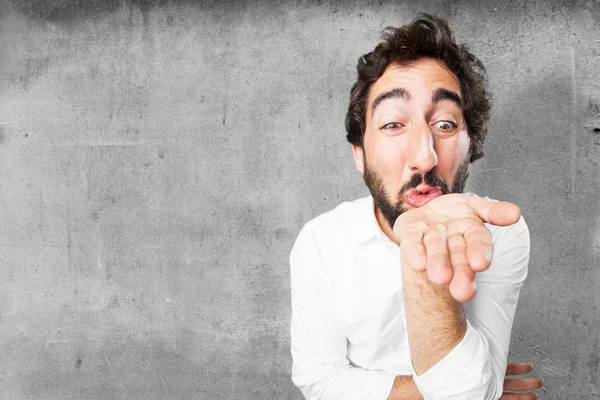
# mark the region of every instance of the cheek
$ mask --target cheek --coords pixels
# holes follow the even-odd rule
[[[384,146],[380,149],[378,157],[379,163],[382,167],[385,173],[395,175],[401,173],[403,164],[405,163],[405,156],[403,153],[401,148],[397,148],[393,146]]]
[[[375,171],[383,181],[387,189],[393,192],[397,191],[406,179],[404,175],[407,157],[406,151],[407,145],[398,137],[393,138],[381,137],[376,140],[371,139],[368,143],[365,144],[367,162],[370,169]]]
[[[467,132],[462,130],[451,142],[444,142],[437,146],[436,152],[438,156],[438,163],[437,168],[440,175],[446,179],[449,179],[454,176],[458,168],[468,156],[470,142]]]
[[[401,140],[389,140],[384,142],[379,146],[378,155],[378,163],[380,166],[382,174],[383,173],[393,182],[398,182],[402,177],[403,172],[405,171],[407,156],[406,151],[407,145]]]
[[[464,159],[469,157],[470,147],[470,138],[466,130],[461,132],[459,135],[459,139],[458,143],[459,151],[458,149],[460,163],[463,164],[462,163]]]

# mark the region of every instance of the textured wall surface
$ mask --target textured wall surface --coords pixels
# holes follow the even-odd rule
[[[243,2],[153,0],[6,0],[0,7],[0,399],[301,399],[290,379],[288,254],[302,223],[342,202],[368,193],[353,165],[350,146],[345,142],[343,122],[357,58],[377,44],[382,27],[407,23],[421,10],[447,17],[460,42],[466,42],[487,66],[494,105],[486,156],[474,165],[468,190],[517,203],[528,221],[532,238],[530,273],[522,293],[512,337],[510,360],[532,361],[546,383],[541,399],[589,399],[600,397],[600,176],[600,3],[548,1],[356,2],[329,1]]]

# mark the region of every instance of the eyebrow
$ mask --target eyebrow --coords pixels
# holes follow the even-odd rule
[[[400,98],[408,101],[412,98],[410,94],[406,89],[399,87],[386,92],[379,94],[374,100],[372,104],[372,110],[371,115],[374,115],[376,109],[383,101],[394,98]],[[432,103],[434,104],[446,100],[453,101],[461,110],[463,106],[462,99],[459,94],[453,91],[442,88],[439,88],[434,91],[432,98]]]
[[[401,87],[398,87],[380,94],[375,98],[372,104],[372,110],[371,115],[374,115],[376,108],[384,101],[388,99],[395,98],[400,98],[409,101],[411,97],[410,93],[405,89]]]
[[[462,99],[458,93],[443,88],[439,88],[434,91],[432,98],[432,104],[445,100],[453,101],[461,110],[463,105]]]

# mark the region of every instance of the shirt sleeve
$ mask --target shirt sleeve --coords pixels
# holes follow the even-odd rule
[[[467,331],[462,341],[438,363],[419,377],[413,369],[413,379],[425,399],[470,400],[497,400],[502,395],[512,326],[516,310],[520,289],[527,275],[530,247],[529,231],[522,216],[517,223],[507,228],[497,228],[491,236],[496,236],[494,243],[494,254],[491,266],[484,272],[476,275],[476,280],[478,289],[475,297],[463,305],[467,321]]]
[[[294,383],[302,392],[307,399],[349,399],[383,400],[387,399],[392,388],[395,376],[386,372],[369,370],[353,367],[347,359],[347,340],[334,309],[334,292],[329,274],[318,243],[307,224],[300,233],[290,255],[291,279],[291,296],[292,308],[291,327],[292,379]]]

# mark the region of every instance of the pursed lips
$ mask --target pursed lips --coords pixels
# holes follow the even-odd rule
[[[426,185],[421,185],[416,188],[411,189],[406,193],[404,197],[406,203],[410,206],[415,207],[419,207],[440,196],[443,194],[439,187],[433,187]]]

